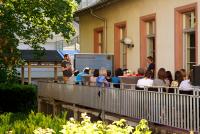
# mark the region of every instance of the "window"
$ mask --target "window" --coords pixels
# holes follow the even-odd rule
[[[152,56],[155,64],[156,60],[156,14],[151,14],[144,16],[140,17],[140,66],[144,68],[148,67],[147,66],[147,64],[146,57],[151,56]]]
[[[99,32],[98,33],[98,51],[99,49],[98,53],[103,53],[103,31]]]
[[[183,68],[189,71],[193,68],[193,65],[197,64],[197,24],[196,26],[197,19],[196,15],[197,9],[197,4],[195,3],[193,4],[192,4],[176,8],[175,11],[175,69],[177,70]]]
[[[152,56],[154,61],[155,61],[155,20],[151,20],[153,21],[146,22],[147,32],[146,38],[147,40],[147,56]]]
[[[127,68],[127,46],[125,46],[122,42],[122,40],[126,37],[127,31],[126,27],[126,23],[125,21],[123,22],[115,23],[114,30],[114,56],[115,69],[118,68]]]
[[[120,67],[125,68],[127,68],[127,46],[122,43],[120,43]],[[121,27],[120,30],[120,41],[121,41],[125,38],[125,34],[127,33],[125,33],[126,31],[125,27]]]
[[[94,53],[104,53],[103,37],[103,28],[102,27],[100,28],[96,28],[94,31]]]
[[[184,67],[187,71],[191,70],[194,64],[195,65],[196,63],[196,55],[195,57],[196,52],[194,51],[196,51],[195,44],[195,31],[194,27],[195,21],[195,15],[193,10],[192,12],[188,12],[183,14],[183,42],[184,40],[183,54],[184,60],[183,58]]]

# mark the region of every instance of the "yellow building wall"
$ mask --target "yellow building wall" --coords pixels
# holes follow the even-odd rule
[[[140,17],[143,16],[154,13],[156,13],[156,68],[164,67],[167,70],[174,72],[174,41],[174,8],[178,7],[193,3],[198,2],[198,9],[200,6],[199,0],[121,0],[120,2],[116,3],[94,12],[97,15],[107,19],[107,43],[108,53],[114,53],[114,24],[119,22],[126,21],[127,23],[127,36],[131,38],[135,46],[127,51],[127,67],[135,72],[140,66],[140,58],[147,58],[145,57],[140,57]],[[104,25],[103,21],[99,20],[87,13],[80,16],[80,49],[82,53],[93,53],[93,39],[94,29],[100,27]],[[198,52],[198,61],[200,64],[200,54]],[[200,18],[200,13],[198,13],[198,18]],[[198,39],[200,39],[200,34],[198,34]],[[200,31],[199,24],[198,26],[198,31]],[[200,52],[200,47],[198,47],[199,49],[198,51]]]

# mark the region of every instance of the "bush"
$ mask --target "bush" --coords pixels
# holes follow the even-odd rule
[[[34,114],[36,113],[31,112],[29,115],[8,113],[6,114],[0,115],[0,132],[1,134],[5,133],[14,134],[52,134],[54,133],[59,134],[57,133],[66,134],[116,134],[114,133],[121,134],[151,134],[151,131],[150,131],[146,120],[141,120],[138,126],[137,125],[135,131],[134,128],[128,125],[126,125],[126,121],[122,119],[123,120],[113,122],[113,123],[108,125],[101,121],[98,121],[93,123],[89,120],[91,119],[86,114],[82,114],[82,116],[83,120],[81,122],[75,121],[72,117],[68,122],[66,119],[66,112],[62,115],[57,117],[45,116],[44,114],[40,113]]]
[[[35,109],[37,105],[37,90],[36,86],[30,85],[11,84],[10,84],[0,84],[0,111],[3,112],[25,112],[25,113]]]
[[[0,62],[0,83],[5,83],[7,80],[7,70],[5,66],[1,63],[1,60]]]
[[[19,76],[19,74],[16,68],[17,67],[16,65],[12,65],[12,67],[6,66],[0,59],[0,83],[18,83],[20,79]]]
[[[57,134],[62,128],[62,124],[66,124],[66,113],[60,116],[52,118],[51,116],[45,116],[44,114],[40,113],[35,114],[34,112],[31,112],[29,115],[20,113],[7,113],[0,115],[0,134],[7,134],[5,133],[14,134],[33,134],[33,132],[34,130],[40,128],[38,127],[45,128],[50,128],[54,130]]]

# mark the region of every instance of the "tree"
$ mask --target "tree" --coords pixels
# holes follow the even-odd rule
[[[0,0],[0,61],[8,68],[12,70],[16,65],[20,64],[20,54],[17,48],[20,40],[29,45],[35,49],[42,49],[39,44],[44,44],[48,38],[53,38],[53,33],[57,34],[61,34],[67,41],[76,33],[73,27],[73,13],[77,10],[77,5],[76,1],[72,0]]]

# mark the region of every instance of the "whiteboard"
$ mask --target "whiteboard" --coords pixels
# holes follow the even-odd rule
[[[106,68],[106,69],[111,71],[112,73],[113,71],[114,65],[113,67],[114,61],[114,56],[111,54],[75,54],[74,57],[74,68],[77,70],[81,71],[86,67],[88,67],[92,69],[97,69]]]

